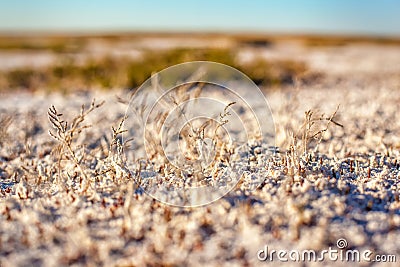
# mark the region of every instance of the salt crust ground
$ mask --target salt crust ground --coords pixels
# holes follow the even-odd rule
[[[256,158],[252,165],[255,174],[244,175],[244,182],[228,195],[208,206],[188,209],[174,208],[155,201],[138,189],[123,172],[115,176],[103,175],[92,194],[82,194],[72,189],[65,191],[53,180],[56,175],[56,158],[50,153],[55,144],[46,131],[51,128],[46,113],[49,106],[54,104],[68,119],[77,114],[82,103],[89,103],[93,97],[106,101],[105,106],[89,115],[88,120],[93,126],[78,140],[99,155],[99,147],[107,147],[111,128],[125,112],[125,108],[114,96],[125,92],[96,92],[70,95],[18,94],[1,96],[0,115],[12,115],[12,121],[0,146],[0,179],[1,184],[0,215],[0,266],[125,265],[202,265],[220,266],[267,265],[257,260],[257,251],[267,245],[271,249],[314,249],[318,251],[336,246],[337,239],[346,238],[349,248],[363,251],[369,249],[378,254],[394,254],[400,261],[400,203],[399,199],[400,145],[400,122],[399,118],[400,84],[397,67],[385,68],[380,72],[376,53],[369,57],[368,66],[376,66],[373,70],[355,70],[353,74],[336,72],[319,84],[307,85],[268,92],[267,97],[271,105],[277,130],[276,141],[282,151],[289,146],[288,130],[297,129],[302,122],[305,111],[311,108],[329,114],[340,104],[338,119],[345,127],[328,130],[318,152],[311,155],[309,162],[300,162],[306,171],[304,175],[288,175],[283,162],[284,153],[271,164],[256,159],[262,156],[263,144],[251,150]],[[264,181],[257,190],[248,190],[253,175],[261,176]],[[327,262],[323,264],[342,266],[345,262]],[[323,263],[307,262],[306,266],[317,266]],[[299,266],[299,262],[288,262],[286,266]],[[98,161],[88,168],[96,168]],[[40,178],[39,186],[33,183]],[[80,188],[75,183],[70,188]],[[356,53],[353,48],[348,53]],[[358,265],[370,265],[364,262]]]

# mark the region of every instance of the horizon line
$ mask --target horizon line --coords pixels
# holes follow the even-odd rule
[[[295,37],[335,37],[352,38],[356,37],[361,38],[372,38],[395,39],[400,39],[400,34],[363,32],[331,31],[303,30],[305,31],[293,31],[287,30],[283,31],[265,30],[258,30],[238,29],[234,30],[218,29],[213,30],[197,29],[127,29],[66,29],[28,29],[4,30],[0,29],[0,36],[14,36],[18,37],[39,36],[55,36],[59,35],[80,36],[102,36],[107,35],[111,36],[132,35],[182,35],[186,34],[193,35],[244,35],[270,36]]]

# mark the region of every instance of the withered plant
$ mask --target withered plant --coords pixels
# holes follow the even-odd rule
[[[77,138],[85,129],[91,127],[88,125],[82,125],[89,113],[102,106],[104,102],[96,103],[94,99],[88,109],[82,104],[80,113],[69,123],[62,118],[64,115],[58,112],[54,105],[48,110],[48,117],[55,131],[49,130],[49,134],[56,140],[58,141],[58,146],[53,150],[58,156],[58,173],[59,183],[62,183],[61,161],[65,159],[73,162],[73,163],[78,169],[80,174],[80,178],[79,182],[82,188],[82,192],[86,192],[90,184],[90,179],[86,169],[84,166],[84,162],[86,155],[84,146],[75,143]]]

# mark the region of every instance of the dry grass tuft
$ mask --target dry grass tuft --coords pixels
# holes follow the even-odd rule
[[[75,141],[81,132],[90,127],[89,125],[82,125],[85,119],[90,113],[104,104],[104,102],[96,103],[94,99],[87,111],[84,105],[82,105],[80,113],[69,123],[62,119],[63,114],[59,113],[53,105],[48,112],[48,117],[55,131],[48,130],[50,135],[60,143],[54,150],[59,156],[58,161],[59,177],[59,183],[63,183],[61,168],[61,161],[64,159],[72,161],[79,170],[81,176],[79,182],[82,187],[82,191],[85,192],[88,188],[89,184],[89,177],[83,165],[86,155],[84,146],[76,145]]]
[[[327,117],[323,114],[318,116],[314,111],[310,110],[306,111],[303,124],[300,129],[301,135],[301,149],[304,155],[308,152],[309,145],[312,141],[316,141],[316,144],[314,148],[314,152],[317,152],[320,144],[323,139],[325,134],[328,130],[331,125],[337,126],[343,128],[344,126],[336,121],[336,116],[339,109],[339,104],[335,111],[331,115]],[[294,144],[296,141],[294,139]]]

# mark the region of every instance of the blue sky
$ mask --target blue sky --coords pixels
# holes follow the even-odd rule
[[[60,0],[0,0],[0,32],[47,30],[56,31],[128,31],[132,30],[149,31],[241,31],[299,33],[336,33],[378,35],[389,35],[400,36],[400,1],[392,0],[310,0],[306,1],[284,0],[255,0],[251,1],[221,0],[144,0],[140,1],[132,0],[70,0],[66,1]]]

